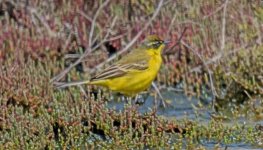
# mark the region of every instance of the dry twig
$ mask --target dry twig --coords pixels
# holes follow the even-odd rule
[[[187,44],[182,40],[181,39],[181,43],[190,50],[201,60],[207,71],[209,75],[210,84],[213,97],[213,101],[212,105],[214,109],[214,102],[215,98],[217,95],[215,88],[213,83],[212,72],[209,68],[204,59],[196,50]]]
[[[222,22],[222,29],[221,33],[222,31],[221,36],[221,49],[220,47],[221,51],[221,54],[223,54],[223,51],[225,47],[225,37],[226,23],[226,9],[227,11],[226,7],[227,9],[228,0],[226,0],[225,4],[224,5],[223,17]]]

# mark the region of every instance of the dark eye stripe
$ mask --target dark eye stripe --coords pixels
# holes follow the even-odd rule
[[[161,41],[155,41],[148,43],[147,46],[158,46],[164,42]]]

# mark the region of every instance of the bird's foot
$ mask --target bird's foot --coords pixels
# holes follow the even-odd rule
[[[142,105],[145,103],[144,97],[142,95],[138,94],[137,94],[135,98],[135,104]]]

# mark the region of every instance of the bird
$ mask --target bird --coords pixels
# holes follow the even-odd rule
[[[100,72],[94,76],[89,80],[80,81],[68,83],[63,84],[58,86],[57,88],[64,88],[70,86],[85,84],[106,87],[112,91],[117,92],[129,97],[134,97],[139,93],[148,89],[151,84],[156,77],[158,73],[162,63],[162,52],[166,44],[170,41],[164,41],[160,39],[157,35],[153,34],[154,35],[148,35],[142,44],[123,57],[118,61],[114,63]]]

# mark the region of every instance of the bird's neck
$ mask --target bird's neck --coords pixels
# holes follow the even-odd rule
[[[151,51],[148,53],[151,57],[149,63],[150,67],[148,68],[151,68],[156,71],[156,74],[159,70],[162,62],[161,51],[155,50],[153,51]]]

